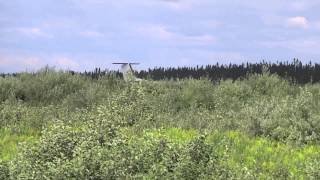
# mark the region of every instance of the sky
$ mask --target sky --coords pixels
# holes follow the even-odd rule
[[[140,62],[138,69],[143,69],[155,67],[207,65],[219,63],[223,64],[249,62],[259,62],[263,60],[274,62],[279,61],[290,61],[294,58],[298,58],[303,62],[310,62],[320,63],[320,0],[314,0],[174,0],[0,0],[0,72],[34,71],[47,65],[61,69],[74,70],[78,71],[91,70],[97,67],[112,69],[116,68],[111,62]]]

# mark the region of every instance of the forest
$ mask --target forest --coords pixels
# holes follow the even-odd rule
[[[205,78],[210,80],[214,82],[218,82],[222,80],[232,79],[233,80],[244,79],[249,74],[261,74],[267,72],[271,74],[275,74],[282,78],[287,80],[293,83],[303,84],[312,83],[316,83],[320,81],[320,64],[316,63],[310,63],[304,64],[298,59],[293,59],[292,63],[288,61],[281,62],[278,61],[273,63],[264,61],[257,63],[227,64],[219,64],[219,63],[212,65],[189,67],[166,67],[168,68],[160,67],[150,68],[146,70],[135,71],[137,77],[145,79],[158,80],[169,80],[184,79],[188,78],[197,79]],[[94,78],[98,78],[101,76],[105,76],[111,73],[116,75],[118,77],[122,76],[119,71],[102,70],[101,68],[96,68],[94,71],[81,73],[80,74]],[[72,75],[77,72],[71,71]]]
[[[119,72],[96,69],[92,72],[61,71],[46,67],[34,73],[1,74],[0,79],[0,179],[320,179],[320,66],[316,64],[303,64],[297,60],[292,63],[267,63],[239,65],[209,65],[204,67],[182,68],[157,68],[136,72],[137,76],[146,80],[139,82],[124,82]]]

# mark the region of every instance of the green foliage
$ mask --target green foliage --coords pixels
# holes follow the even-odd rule
[[[272,179],[317,179],[319,175],[318,161],[320,157],[320,146],[295,147],[261,138],[254,139],[237,132],[201,134],[190,131],[179,129],[148,130],[139,135],[130,134],[128,129],[112,124],[103,115],[80,128],[76,129],[61,122],[56,123],[45,131],[37,144],[30,145],[24,144],[17,158],[6,165],[12,179],[41,179],[45,178],[54,179],[133,179],[139,178],[156,179]],[[91,125],[95,122],[103,126]]]
[[[48,68],[44,68],[44,69],[34,74],[25,73],[19,74],[15,77],[8,77],[4,78],[0,77],[0,102],[9,101],[11,102],[20,101],[33,105],[41,106],[46,105],[63,103],[69,107],[66,108],[86,107],[95,104],[94,102],[104,99],[108,96],[108,91],[112,91],[121,86],[119,80],[115,79],[111,77],[107,78],[101,78],[97,80],[93,80],[89,78],[78,75],[72,75],[66,72],[56,72],[55,70]]]
[[[9,179],[10,177],[9,172],[10,174],[8,163],[6,162],[2,162],[4,161],[0,160],[0,179],[2,180]]]
[[[318,84],[301,86],[295,85],[271,74],[251,75],[241,81],[224,80],[219,84],[213,84],[207,80],[147,81],[126,83],[115,78],[101,78],[94,80],[78,75],[45,69],[38,73],[32,74],[24,73],[14,77],[0,78],[0,179],[169,179],[319,179],[320,144],[320,89]]]
[[[16,156],[17,152],[17,145],[21,142],[27,142],[31,143],[37,140],[39,135],[35,132],[30,130],[29,131],[25,131],[23,134],[19,134],[12,132],[8,129],[1,129],[0,132],[0,160],[10,160],[14,158]]]

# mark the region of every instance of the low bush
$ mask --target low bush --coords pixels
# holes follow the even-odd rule
[[[134,179],[138,178],[157,179],[262,179],[269,178],[276,179],[317,178],[319,173],[315,159],[320,159],[320,148],[316,146],[295,147],[261,138],[254,139],[237,132],[220,133],[216,132],[208,133],[198,133],[192,130],[172,129],[145,130],[140,133],[135,133],[133,128],[119,116],[114,116],[115,111],[101,106],[91,118],[91,120],[81,126],[73,127],[61,121],[55,123],[49,128],[43,131],[39,142],[35,144],[25,144],[21,146],[21,150],[17,157],[9,163],[10,179],[42,179],[46,178],[53,179]]]
[[[148,81],[124,83],[118,79],[101,77],[93,80],[79,75],[73,75],[63,72],[53,72],[48,70],[35,74],[21,74],[15,77],[0,78],[0,160],[0,178],[23,179],[168,179],[313,179],[319,179],[320,113],[318,109],[320,102],[319,84],[300,86],[290,83],[276,76],[267,74],[250,76],[242,81],[225,80],[216,85],[207,80]]]
[[[9,166],[7,162],[4,162],[0,160],[0,178],[1,180],[5,180],[10,178]]]

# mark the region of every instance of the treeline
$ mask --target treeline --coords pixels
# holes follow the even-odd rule
[[[137,71],[135,73],[137,77],[144,79],[160,80],[164,80],[173,79],[171,80],[191,78],[196,79],[207,78],[210,80],[215,82],[228,79],[237,80],[246,78],[250,74],[261,74],[267,72],[271,74],[276,74],[281,77],[291,82],[298,83],[298,84],[315,83],[320,82],[320,64],[316,63],[310,63],[304,64],[297,59],[295,59],[291,62],[288,61],[284,62],[278,62],[274,63],[268,62],[263,61],[258,63],[226,64],[219,64],[191,67],[170,67],[166,68],[162,67],[156,67],[152,69]],[[101,77],[123,77],[120,71],[103,70],[100,68],[96,68],[95,70],[82,72],[68,71],[72,74],[79,74],[94,79],[98,79]],[[10,76],[15,76],[18,74],[0,74],[1,77]]]
[[[261,74],[267,72],[271,74],[276,74],[281,77],[291,82],[300,84],[313,83],[320,82],[320,64],[316,63],[310,63],[304,64],[297,59],[295,59],[291,62],[288,61],[284,62],[277,62],[273,63],[264,61],[257,63],[227,64],[219,64],[191,67],[170,67],[166,68],[162,67],[157,67],[152,69],[137,71],[136,76],[143,79],[161,80],[174,79],[172,80],[191,78],[196,79],[207,78],[213,81],[219,81],[229,79],[236,80],[240,79],[245,79],[250,74]],[[102,76],[110,76],[110,75],[118,77],[122,76],[119,71],[113,71],[101,70],[100,68],[96,68],[93,72],[85,72],[81,74],[94,78],[98,78]]]
[[[308,64],[304,64],[300,61],[298,59],[294,59],[293,62],[282,62],[270,63],[266,62],[254,63],[232,64],[227,65],[216,63],[218,64],[212,65],[190,67],[164,68],[160,67],[152,69],[146,70],[148,71],[143,70],[137,73],[138,78],[150,78],[154,80],[174,79],[195,78],[193,79],[207,78],[213,81],[218,81],[228,79],[236,80],[246,78],[250,74],[261,74],[265,72],[269,72],[271,74],[276,74],[281,77],[293,82],[301,84],[311,83],[315,83],[320,81],[320,64],[314,63],[309,62]]]

